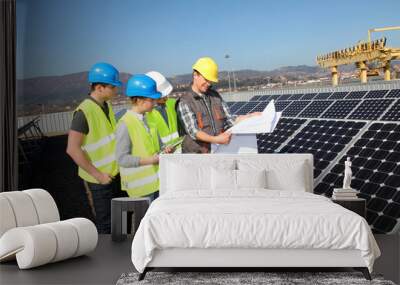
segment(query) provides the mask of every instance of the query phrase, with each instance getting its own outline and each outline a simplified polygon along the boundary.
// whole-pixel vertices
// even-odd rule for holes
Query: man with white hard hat
[[[146,114],[146,118],[148,123],[153,125],[156,128],[160,138],[163,145],[168,146],[176,146],[175,154],[181,152],[181,148],[179,144],[181,140],[178,133],[178,124],[177,115],[175,107],[176,103],[176,99],[172,98],[168,98],[173,89],[173,88],[169,81],[160,73],[156,71],[151,71],[145,74],[152,78],[156,83],[157,87],[157,91],[162,94],[160,99],[157,99],[157,106],[150,112]]]

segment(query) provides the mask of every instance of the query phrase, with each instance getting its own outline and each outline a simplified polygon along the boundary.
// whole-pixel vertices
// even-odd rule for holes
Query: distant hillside
[[[40,77],[22,80],[17,80],[17,92],[18,104],[27,105],[35,105],[44,104],[49,105],[70,104],[74,102],[80,102],[85,97],[86,97],[89,91],[89,86],[87,82],[87,72],[82,72],[60,76],[56,76]],[[120,78],[122,82],[126,83],[131,74],[121,73]]]
[[[299,66],[291,66],[283,67],[269,71],[245,70],[235,70],[234,72],[236,80],[244,80],[248,79],[272,77],[276,76],[295,75],[314,75],[318,74],[318,75],[322,74],[323,75],[328,73],[327,71],[321,68],[314,66],[301,65]],[[184,74],[169,78],[171,82],[177,84],[185,84],[191,81],[191,74]],[[228,71],[222,71],[218,74],[221,80],[227,80],[228,76]]]
[[[52,76],[27,79],[17,81],[17,92],[18,108],[19,114],[38,113],[43,107],[47,111],[55,111],[68,110],[75,107],[78,103],[86,97],[89,91],[86,72],[78,72],[80,73],[69,74],[61,76]],[[305,80],[316,79],[329,76],[329,71],[316,66],[298,65],[300,66],[287,66],[268,71],[246,70],[240,70],[234,71],[237,87],[247,88],[245,86],[260,86],[269,83],[279,83],[286,84],[286,82],[296,80]],[[184,74],[168,78],[175,88],[176,92],[184,92],[191,81],[192,74]],[[219,88],[227,89],[229,85],[227,71],[220,71],[219,76],[220,80],[216,87]],[[393,62],[394,76],[400,76],[400,62]],[[344,66],[339,68],[341,72],[355,72],[355,66]],[[121,81],[126,83],[131,74],[127,73],[121,73]],[[232,74],[230,78],[232,84]]]

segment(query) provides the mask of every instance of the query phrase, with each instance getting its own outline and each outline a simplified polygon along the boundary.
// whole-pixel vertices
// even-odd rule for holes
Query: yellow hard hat
[[[193,70],[195,70],[199,72],[204,78],[210,81],[217,83],[218,81],[218,67],[217,65],[213,59],[209,57],[203,57],[198,59],[194,65],[192,66]]]

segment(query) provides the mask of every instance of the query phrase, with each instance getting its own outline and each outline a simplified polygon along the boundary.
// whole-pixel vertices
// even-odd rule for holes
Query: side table
[[[333,202],[338,204],[345,208],[350,210],[358,214],[364,218],[365,218],[366,214],[366,200],[361,198],[358,198],[354,199],[332,199]]]
[[[122,241],[126,239],[126,233],[123,233],[123,221],[125,224],[127,219],[122,218],[128,214],[126,213],[134,213],[134,232],[138,229],[140,222],[144,216],[150,204],[150,198],[147,197],[141,198],[119,197],[121,198],[113,198],[111,202],[111,233],[112,241]]]

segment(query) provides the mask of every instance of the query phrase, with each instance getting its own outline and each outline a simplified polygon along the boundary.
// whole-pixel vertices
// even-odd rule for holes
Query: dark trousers
[[[153,193],[142,197],[146,197],[150,198],[150,203],[151,203],[156,199],[159,197],[159,191],[157,191]]]
[[[91,205],[93,214],[95,218],[95,223],[99,234],[110,234],[111,230],[111,202],[112,198],[119,197],[123,197],[127,196],[125,191],[121,191],[120,177],[117,175],[110,184],[103,185],[103,184],[92,183],[84,181],[85,188],[88,196],[89,204]]]

